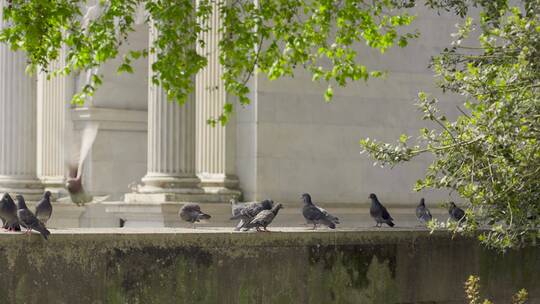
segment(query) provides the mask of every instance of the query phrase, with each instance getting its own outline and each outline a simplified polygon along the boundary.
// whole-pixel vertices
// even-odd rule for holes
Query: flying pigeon
[[[248,223],[245,227],[248,229],[255,228],[258,232],[262,232],[261,227],[263,228],[263,231],[268,232],[267,227],[273,220],[278,213],[279,210],[283,207],[282,204],[278,203],[277,204],[273,206],[271,210],[264,210],[258,213],[252,221]]]
[[[245,226],[253,220],[258,213],[264,210],[268,210],[272,209],[274,202],[271,200],[264,200],[259,203],[250,203],[242,207],[236,209],[232,212],[236,211],[237,214],[230,218],[232,220],[241,219],[238,223],[235,228],[236,232],[243,228],[247,228]]]
[[[465,219],[465,214],[464,210],[456,206],[457,205],[453,202],[450,202],[449,209],[448,211],[451,219],[455,221],[460,222]]]
[[[387,210],[379,201],[376,195],[372,193],[369,196],[370,200],[371,198],[370,214],[372,218],[376,221],[376,227],[381,227],[383,223],[385,223],[391,227],[393,227],[394,226],[393,219],[390,215]]]
[[[425,199],[423,198],[422,197],[419,204],[416,208],[416,216],[421,223],[425,224],[432,220],[432,216],[429,210],[425,205]]]
[[[315,230],[318,224],[322,224],[332,229],[336,229],[336,224],[339,224],[339,219],[329,213],[324,209],[317,206],[313,203],[309,194],[305,193],[301,195],[304,203],[302,213],[308,224],[313,224],[313,230]]]
[[[50,200],[51,192],[49,191],[45,191],[42,198],[38,203],[36,206],[35,214],[38,220],[40,220],[45,226],[50,218],[52,213],[52,206]]]
[[[35,215],[27,208],[25,201],[22,195],[18,194],[16,197],[18,206],[17,215],[20,225],[26,228],[26,233],[30,233],[32,229],[37,231],[47,240],[50,233],[45,227],[43,223],[37,219]]]
[[[183,205],[179,212],[179,214],[180,218],[184,220],[193,224],[193,228],[195,228],[195,222],[199,222],[201,220],[209,219],[212,217],[211,216],[202,212],[201,213],[201,209],[199,205],[194,203],[190,203]]]
[[[65,153],[71,158],[67,160],[68,174],[65,186],[73,203],[77,204],[78,206],[93,201],[93,196],[86,192],[83,187],[82,176],[84,162],[94,142],[98,132],[99,125],[95,123],[88,123],[81,133],[81,140],[80,144],[76,143],[72,138],[68,148],[71,149],[70,153]]]
[[[0,202],[0,217],[3,223],[3,228],[10,231],[20,231],[20,226],[18,222],[17,213],[17,207],[14,202],[10,195],[6,192],[4,193]]]

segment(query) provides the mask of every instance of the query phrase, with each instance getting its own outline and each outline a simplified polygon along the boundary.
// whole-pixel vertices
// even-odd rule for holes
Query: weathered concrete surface
[[[35,234],[29,237],[13,233],[0,233],[0,298],[5,303],[302,303],[464,303],[463,283],[469,274],[481,275],[484,287],[483,293],[498,303],[509,303],[511,294],[520,288],[527,288],[531,297],[530,303],[540,303],[540,248],[534,248],[508,253],[504,256],[482,249],[473,239],[453,238],[446,231],[429,235],[428,231],[403,229],[321,231],[313,232],[296,228],[267,233],[234,233],[227,229],[167,229],[87,229],[53,230],[48,243]]]

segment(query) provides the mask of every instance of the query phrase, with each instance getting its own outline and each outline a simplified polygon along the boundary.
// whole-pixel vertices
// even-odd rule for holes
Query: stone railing
[[[497,303],[510,303],[511,295],[521,288],[526,288],[530,295],[530,303],[539,303],[540,297],[540,248],[529,248],[503,255],[481,248],[475,240],[452,236],[445,232],[430,234],[424,230],[415,229],[326,231],[311,231],[291,229],[268,233],[234,233],[224,229],[204,228],[195,230],[180,228],[137,229],[87,229],[53,230],[48,242],[37,235],[26,236],[16,233],[0,233],[0,299],[7,303],[311,303],[465,303],[463,284],[470,274],[480,275],[483,285],[482,293]]]

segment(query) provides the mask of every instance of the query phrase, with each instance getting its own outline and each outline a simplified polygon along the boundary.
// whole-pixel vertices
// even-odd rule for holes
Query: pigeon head
[[[420,203],[419,205],[424,206],[425,206],[425,199],[423,198],[421,198]]]
[[[311,198],[310,194],[306,193],[304,193],[303,195],[302,193],[302,198],[304,203],[308,204],[312,204]]]
[[[6,191],[2,196],[1,200],[4,201],[2,200],[6,200],[9,195]]]
[[[457,207],[455,203],[452,201],[450,202],[449,203],[449,208],[450,210],[456,208]]]
[[[264,210],[268,210],[272,209],[274,202],[271,200],[263,200],[261,204]]]
[[[275,214],[277,214],[280,209],[284,208],[282,204],[280,203],[276,204],[272,209],[272,212]]]
[[[377,196],[373,193],[372,192],[369,196],[369,198],[373,200],[377,200]]]
[[[18,209],[27,209],[27,208],[24,198],[21,194],[17,194],[16,196]]]
[[[71,193],[77,193],[81,191],[82,189],[82,184],[80,179],[75,179],[69,178],[67,181],[65,186],[67,190]]]
[[[51,196],[51,192],[49,191],[45,191],[43,195],[44,198],[49,199]]]

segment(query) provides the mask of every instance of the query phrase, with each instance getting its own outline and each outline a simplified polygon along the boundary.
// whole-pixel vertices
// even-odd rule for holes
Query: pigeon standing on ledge
[[[420,202],[416,209],[416,216],[421,223],[425,224],[432,220],[432,216],[429,210],[425,205],[425,199],[423,198],[421,198]]]
[[[20,231],[20,226],[18,222],[17,213],[17,207],[14,202],[10,195],[6,192],[4,193],[0,202],[0,217],[2,220],[4,229],[10,231]]]
[[[39,221],[36,217],[27,207],[24,199],[22,195],[18,194],[16,197],[18,206],[17,215],[20,225],[26,228],[26,233],[30,233],[32,229],[37,231],[47,240],[50,233],[45,227],[43,223]]]
[[[448,211],[451,219],[455,221],[460,222],[464,220],[465,218],[465,214],[464,210],[456,206],[457,205],[453,202],[450,202]]]
[[[303,208],[302,213],[308,224],[312,224],[315,231],[317,225],[322,224],[332,229],[336,229],[336,224],[339,224],[339,219],[329,213],[324,209],[317,206],[313,203],[309,194],[305,193],[302,196],[304,204]]]
[[[35,214],[38,220],[39,220],[46,226],[47,222],[50,218],[52,214],[52,206],[50,200],[51,192],[49,191],[45,191],[42,198],[38,203],[36,206],[36,209]]]
[[[200,206],[197,204],[193,203],[190,203],[183,205],[179,212],[179,217],[185,221],[192,223],[192,228],[195,228],[195,222],[199,222],[201,220],[209,219],[212,217],[211,216],[202,212]]]
[[[263,228],[263,231],[268,232],[267,227],[273,220],[283,206],[279,203],[278,203],[270,210],[264,210],[258,213],[252,221],[246,225],[246,228],[250,229],[251,228],[256,228],[257,232],[262,232],[261,227]]]
[[[368,196],[371,200],[370,214],[372,218],[376,221],[376,227],[381,227],[383,223],[384,223],[390,226],[390,227],[394,227],[393,219],[390,215],[386,208],[380,203],[376,195],[372,193]]]
[[[238,208],[232,211],[237,213],[230,218],[232,220],[241,219],[238,223],[235,228],[236,232],[246,227],[251,221],[255,218],[257,214],[264,210],[268,210],[272,209],[274,202],[271,200],[264,200],[259,203],[251,203],[247,204],[243,207]]]
[[[80,144],[76,143],[74,139],[67,141],[69,145],[70,153],[65,153],[71,158],[67,161],[68,175],[65,186],[70,196],[72,202],[79,206],[91,202],[94,198],[84,190],[82,181],[83,165],[86,158],[91,149],[97,135],[99,125],[95,123],[89,123],[82,131]]]

